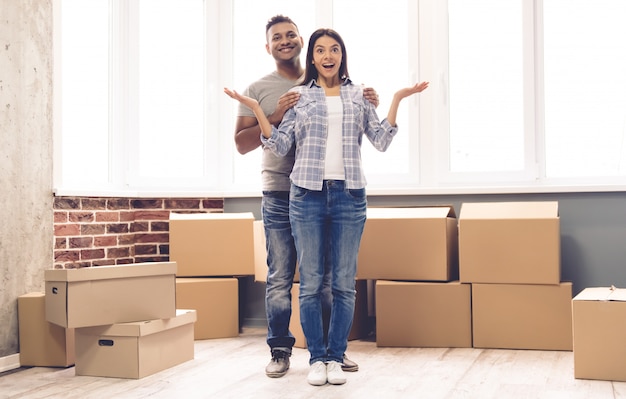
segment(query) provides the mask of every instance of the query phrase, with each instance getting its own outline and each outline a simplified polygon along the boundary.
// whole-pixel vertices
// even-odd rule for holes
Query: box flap
[[[45,281],[64,281],[69,282],[95,280],[136,277],[176,274],[177,268],[176,262],[147,262],[145,263],[139,263],[124,265],[90,267],[74,269],[51,269],[45,270]]]
[[[528,202],[504,202],[482,203],[462,203],[459,219],[526,219],[549,218],[554,218],[558,217],[558,202],[554,201],[532,201]]]
[[[612,286],[610,287],[598,287],[586,288],[575,297],[574,300],[589,301],[626,301],[626,289],[622,289]]]
[[[134,336],[139,337],[178,327],[187,324],[195,322],[197,318],[196,310],[184,309],[176,309],[176,317],[165,319],[159,319],[142,321],[136,322],[120,323],[102,326],[86,327],[80,328],[85,334],[103,336]]]
[[[371,207],[367,208],[367,218],[376,219],[428,219],[439,218],[443,219],[449,217],[455,218],[454,210],[452,207],[442,206],[436,207]]]
[[[170,212],[170,220],[225,220],[240,219],[244,220],[249,219],[254,219],[254,216],[252,212],[234,213],[182,213]]]

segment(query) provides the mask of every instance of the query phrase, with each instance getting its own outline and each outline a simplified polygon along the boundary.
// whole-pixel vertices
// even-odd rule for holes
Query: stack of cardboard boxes
[[[178,307],[197,309],[197,320],[195,324],[195,340],[231,337],[239,336],[239,277],[254,275],[253,213],[194,213],[188,214],[170,213],[170,260],[176,262],[178,266],[176,281],[176,299]]]
[[[473,346],[481,348],[534,349],[549,350],[572,350],[572,320],[571,313],[572,283],[560,281],[560,223],[557,201],[533,202],[462,203],[459,221],[459,247],[460,281],[472,285]]]
[[[28,325],[40,316],[42,298],[44,303],[46,321],[62,329],[68,359],[75,355],[75,375],[129,378],[141,378],[194,358],[193,325],[196,319],[196,310],[176,310],[175,289],[176,263],[163,262],[75,269],[45,270],[45,295],[33,294],[17,299],[22,312],[20,324],[21,336],[29,329]],[[20,342],[22,353],[27,353],[36,348],[35,341],[26,339]],[[38,312],[29,311],[27,303],[37,300]],[[75,342],[69,342],[73,334]]]
[[[376,323],[376,342],[378,346],[419,347],[471,347],[471,318],[470,285],[458,283],[458,239],[457,220],[452,206],[434,207],[388,208],[369,208],[359,255],[358,278],[376,280],[374,295]]]

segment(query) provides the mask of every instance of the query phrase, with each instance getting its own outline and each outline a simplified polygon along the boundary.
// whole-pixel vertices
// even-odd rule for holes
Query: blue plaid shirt
[[[292,183],[303,188],[320,191],[323,185],[328,119],[328,113],[324,89],[313,80],[305,85],[295,87],[291,90],[301,93],[298,103],[287,111],[279,127],[273,127],[271,136],[268,140],[261,134],[261,142],[279,156],[285,156],[295,142],[296,147],[295,162],[290,178]],[[386,151],[397,131],[397,127],[391,126],[386,118],[381,122],[373,105],[365,98],[361,87],[353,85],[350,80],[346,79],[339,90],[343,106],[343,157],[347,189],[358,189],[366,187],[366,180],[363,172],[360,149],[364,133],[377,150]]]

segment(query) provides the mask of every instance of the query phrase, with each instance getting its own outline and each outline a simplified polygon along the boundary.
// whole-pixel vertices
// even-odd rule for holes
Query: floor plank
[[[75,376],[73,367],[65,369],[36,367],[23,369],[0,376],[0,398],[134,398],[252,398],[256,399],[333,398],[383,398],[474,399],[504,398],[511,399],[549,399],[626,398],[626,383],[575,379],[573,375],[573,352],[458,348],[381,348],[372,340],[350,341],[347,354],[360,365],[360,371],[347,374],[348,382],[341,386],[328,385],[317,387],[307,385],[308,351],[295,347],[291,362],[291,368],[285,377],[274,379],[266,377],[263,369],[269,360],[269,351],[265,343],[265,330],[248,328],[237,338],[196,341],[193,360],[141,379],[127,379]]]

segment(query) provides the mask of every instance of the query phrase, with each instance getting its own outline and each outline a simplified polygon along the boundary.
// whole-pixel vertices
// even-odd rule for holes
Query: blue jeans
[[[289,219],[289,191],[264,191],[262,201],[262,216],[265,230],[268,271],[266,285],[265,307],[268,324],[267,343],[271,349],[276,348],[291,349],[296,340],[289,330],[289,326],[291,315],[291,290],[296,269],[296,252]],[[326,272],[324,287],[324,315],[330,315],[330,274]],[[325,331],[327,331],[328,316],[325,316]]]
[[[366,216],[367,201],[365,189],[346,189],[343,181],[325,180],[322,191],[307,190],[292,184],[290,195],[290,220],[297,250],[300,275],[300,312],[301,322],[310,355],[310,364],[319,361],[333,361],[342,362],[352,324],[356,296],[355,285],[358,252]],[[325,259],[331,274],[332,301],[327,343],[325,342],[323,322],[323,291],[325,268]]]

